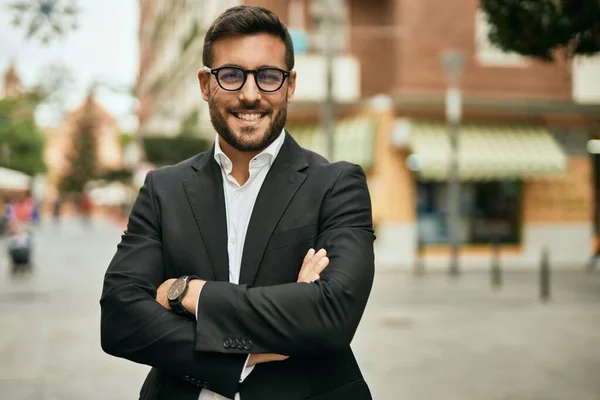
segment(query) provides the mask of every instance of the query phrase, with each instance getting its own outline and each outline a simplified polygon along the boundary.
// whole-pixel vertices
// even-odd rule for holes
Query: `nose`
[[[254,73],[249,73],[247,77],[246,81],[241,89],[240,88],[239,95],[240,101],[245,101],[251,103],[261,100],[261,94],[259,89],[256,84]]]

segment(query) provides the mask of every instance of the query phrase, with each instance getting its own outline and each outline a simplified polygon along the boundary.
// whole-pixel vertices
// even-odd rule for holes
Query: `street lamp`
[[[449,128],[450,154],[450,160],[448,172],[447,193],[447,229],[450,246],[450,259],[449,272],[451,276],[458,276],[460,272],[459,267],[460,234],[461,230],[460,217],[460,188],[459,165],[459,132],[462,115],[462,102],[459,84],[460,77],[462,73],[464,64],[464,56],[461,52],[454,50],[447,50],[442,53],[441,60],[444,69],[448,77],[449,82],[446,95],[446,116]]]
[[[344,3],[340,0],[314,0],[311,9],[312,15],[317,25],[317,45],[319,45],[325,59],[326,79],[326,94],[323,106],[323,128],[326,139],[327,158],[332,162],[334,159],[334,141],[335,119],[335,101],[333,93],[333,64],[335,55],[342,51],[343,31],[341,28],[344,16]]]

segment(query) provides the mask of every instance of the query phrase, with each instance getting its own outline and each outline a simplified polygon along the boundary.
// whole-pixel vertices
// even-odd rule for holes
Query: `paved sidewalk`
[[[505,284],[500,291],[491,291],[487,273],[467,273],[454,282],[440,271],[417,278],[409,273],[383,270],[377,274],[371,299],[353,345],[359,362],[377,400],[465,400],[599,400],[600,394],[600,270],[590,274],[581,271],[554,273],[553,278],[553,298],[544,305],[538,300],[537,273],[511,273],[505,276]],[[105,355],[99,345],[99,299],[104,271],[116,248],[120,233],[113,223],[95,220],[90,230],[75,220],[68,220],[62,226],[44,225],[36,234],[36,268],[33,276],[17,279],[10,278],[4,251],[4,242],[0,244],[0,400],[118,400],[135,399],[148,368]]]
[[[508,399],[529,400],[600,400],[600,272],[590,273],[578,271],[553,273],[552,298],[545,304],[539,301],[537,272],[518,272],[506,274],[504,287],[496,291],[490,289],[489,276],[484,273],[469,273],[453,281],[440,272],[420,277],[405,273],[387,271],[378,273],[369,305],[353,345],[376,399],[432,399],[455,400],[473,399],[500,400]]]

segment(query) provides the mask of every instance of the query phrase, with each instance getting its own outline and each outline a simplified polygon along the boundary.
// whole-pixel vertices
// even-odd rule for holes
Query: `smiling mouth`
[[[252,122],[261,120],[266,114],[262,113],[243,113],[239,112],[237,113],[233,113],[234,116],[239,119],[245,121]]]

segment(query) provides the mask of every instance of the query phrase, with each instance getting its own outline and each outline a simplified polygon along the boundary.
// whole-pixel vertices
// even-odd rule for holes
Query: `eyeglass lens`
[[[275,91],[281,86],[284,78],[284,73],[278,69],[264,68],[266,69],[261,69],[256,72],[256,81],[259,88],[264,91]],[[225,90],[238,90],[244,85],[244,71],[237,68],[224,68],[219,70],[217,76],[219,83]]]

